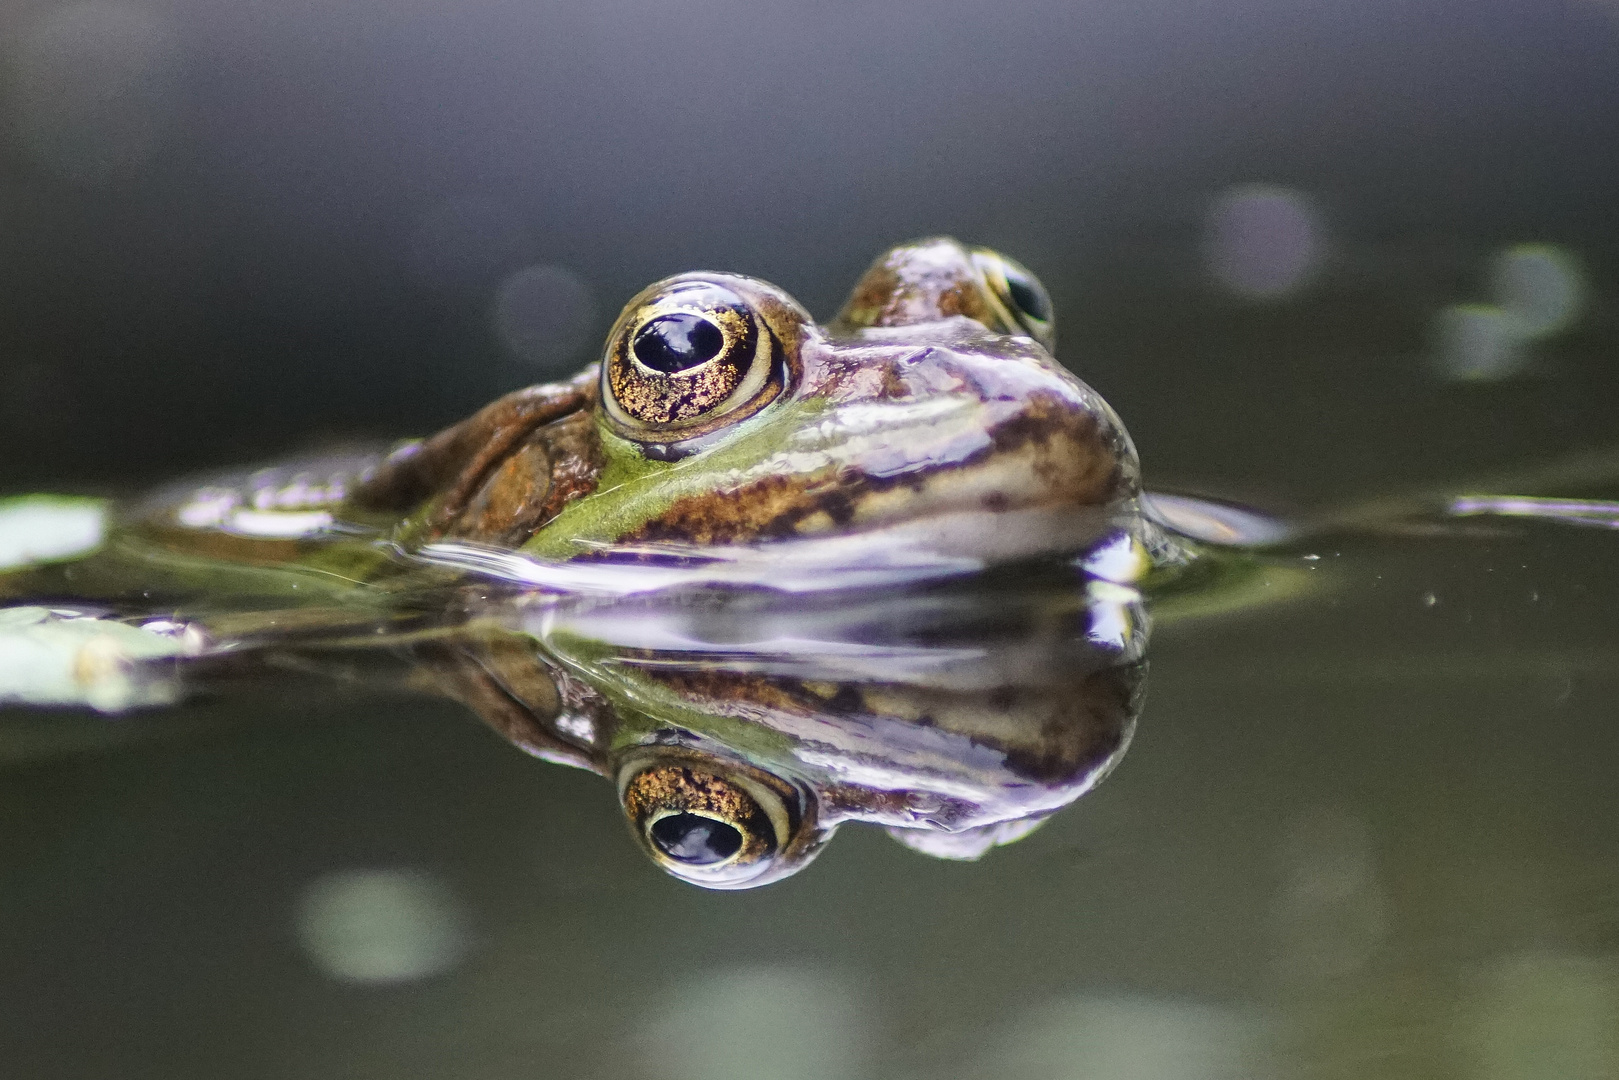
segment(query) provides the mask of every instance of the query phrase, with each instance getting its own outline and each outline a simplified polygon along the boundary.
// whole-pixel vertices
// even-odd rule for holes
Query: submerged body
[[[670,873],[712,888],[755,886],[800,869],[844,820],[879,822],[916,849],[965,858],[1018,836],[1095,784],[1123,751],[1139,708],[1147,630],[1136,584],[1153,565],[1185,556],[1142,512],[1138,459],[1121,423],[1101,397],[1054,361],[1051,306],[1037,280],[1009,259],[942,239],[897,246],[873,264],[836,320],[823,328],[776,287],[730,274],[687,274],[653,285],[628,304],[609,337],[603,360],[568,383],[522,389],[429,440],[185,485],[123,510],[96,552],[0,577],[14,630],[83,637],[64,678],[105,687],[104,708],[155,702],[293,660],[307,670],[385,654],[414,682],[456,696],[522,749],[611,778],[640,843]]]

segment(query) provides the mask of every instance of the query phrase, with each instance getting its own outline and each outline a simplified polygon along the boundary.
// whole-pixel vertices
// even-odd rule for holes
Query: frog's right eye
[[[1044,287],[1035,275],[1015,260],[987,248],[977,248],[972,251],[973,261],[998,303],[1005,307],[1017,326],[1050,350],[1054,349],[1055,329],[1053,305]]]
[[[620,434],[640,442],[666,444],[694,438],[748,417],[772,401],[788,383],[789,347],[796,344],[793,324],[800,313],[789,302],[771,304],[773,289],[748,279],[717,275],[688,275],[657,284],[629,303],[610,336],[602,370],[602,410]]]

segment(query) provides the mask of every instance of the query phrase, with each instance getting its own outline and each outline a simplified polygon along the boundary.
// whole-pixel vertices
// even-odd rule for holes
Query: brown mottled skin
[[[565,504],[593,492],[603,465],[596,429],[588,412],[575,412],[535,429],[505,461],[491,469],[463,509],[445,522],[442,535],[513,547],[521,545],[540,526],[553,519]]]
[[[836,485],[814,485],[792,476],[767,476],[744,486],[680,499],[664,512],[622,538],[628,541],[677,541],[700,544],[730,544],[758,538],[784,538],[845,529],[854,521],[856,507],[870,496],[885,492],[917,492],[933,473],[974,465],[1001,454],[1028,447],[1036,457],[1035,469],[1054,498],[1073,506],[1100,506],[1126,496],[1136,478],[1111,443],[1117,437],[1100,423],[1076,420],[1064,405],[1035,396],[1026,411],[988,430],[991,444],[958,461],[942,464],[936,469],[915,469],[891,477],[850,471],[840,476]],[[1007,508],[1000,492],[986,493],[983,508],[996,511]]]
[[[502,397],[464,421],[427,440],[406,444],[387,458],[350,497],[350,505],[362,513],[400,513],[431,501],[432,511],[421,527],[420,540],[449,534],[509,542],[522,538],[556,513],[563,501],[591,491],[600,465],[595,434],[589,428],[589,410],[597,399],[599,379],[592,368],[567,383],[528,387]]]
[[[1006,311],[962,269],[959,251],[947,244],[926,242],[896,247],[879,258],[861,279],[832,325],[836,330],[913,325],[961,315],[995,329],[1006,328]]]

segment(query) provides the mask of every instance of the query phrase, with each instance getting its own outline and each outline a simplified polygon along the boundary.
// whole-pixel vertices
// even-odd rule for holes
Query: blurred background
[[[1125,416],[1153,482],[1302,507],[1490,474],[1612,444],[1619,389],[1619,6],[1602,0],[1143,0],[1019,4],[550,0],[9,0],[0,10],[0,490],[127,491],[178,472],[351,440],[430,432],[511,388],[577,371],[627,297],[661,275],[704,267],[773,280],[825,318],[878,250],[916,235],[949,233],[1011,253],[1045,279],[1059,311],[1059,355]],[[1337,553],[1348,586],[1330,604],[1162,631],[1142,738],[1115,780],[1039,834],[974,866],[931,863],[853,829],[808,873],[756,895],[712,896],[664,879],[630,846],[607,784],[520,758],[447,706],[315,694],[117,722],[8,713],[0,788],[0,1074],[22,1077],[1380,1077],[1619,1077],[1619,803],[1615,800],[1613,537],[1535,530],[1391,551]]]
[[[0,173],[0,362],[4,388],[0,485],[119,484],[328,439],[431,430],[511,387],[567,373],[589,359],[623,301],[654,278],[697,267],[745,272],[779,283],[825,318],[881,247],[941,231],[1005,249],[1045,278],[1060,309],[1063,356],[1126,416],[1154,474],[1315,495],[1605,435],[1614,376],[1600,349],[1614,325],[1619,9],[1600,0],[1381,0],[1351,5],[1274,0],[885,5],[720,3],[290,0],[12,1],[0,13],[5,66]],[[1527,306],[1537,340],[1517,340],[1501,309]],[[1542,245],[1539,261],[1501,266],[1523,244]]]

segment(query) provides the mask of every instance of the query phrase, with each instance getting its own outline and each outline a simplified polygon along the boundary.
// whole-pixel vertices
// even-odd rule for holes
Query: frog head
[[[651,285],[628,304],[609,335],[592,410],[603,465],[592,494],[570,503],[522,545],[530,554],[558,560],[646,543],[708,545],[880,533],[908,543],[922,537],[940,548],[1001,557],[1063,547],[1097,531],[1140,491],[1137,457],[1120,421],[1099,395],[1058,364],[1049,351],[1055,330],[1045,291],[1031,274],[1002,256],[938,238],[894,247],[864,275],[838,319],[823,328],[780,288],[750,278],[718,273],[687,273]]]

